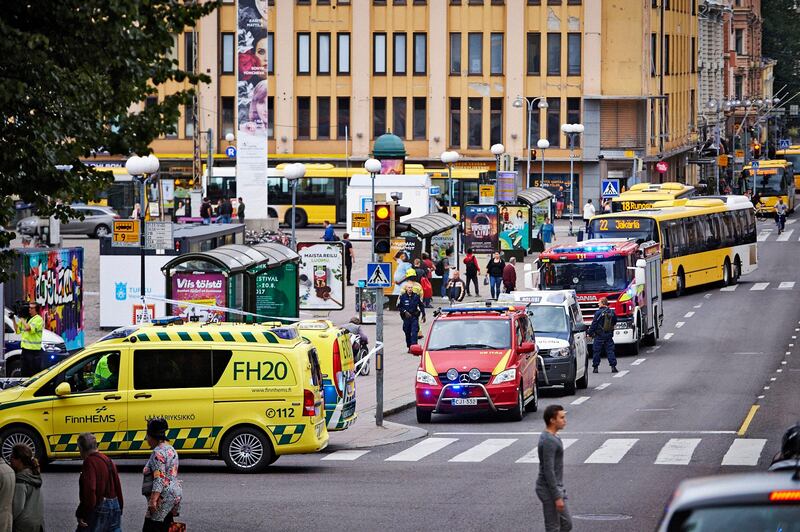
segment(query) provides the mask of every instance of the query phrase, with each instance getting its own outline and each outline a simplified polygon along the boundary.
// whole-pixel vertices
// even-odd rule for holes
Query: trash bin
[[[580,242],[584,240],[584,231],[583,229],[579,229],[577,232],[577,241]]]

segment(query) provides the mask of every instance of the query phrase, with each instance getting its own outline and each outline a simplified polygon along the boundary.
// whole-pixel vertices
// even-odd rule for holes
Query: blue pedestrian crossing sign
[[[227,157],[230,158],[236,158],[237,152],[237,151],[236,147],[232,146],[228,146],[225,151]]]
[[[780,139],[779,142],[779,149],[783,150],[791,148],[790,147],[791,143],[790,139]]]
[[[751,166],[752,170],[756,171],[758,170],[760,166],[759,161],[755,160],[753,162],[752,160]]]
[[[367,273],[366,288],[388,288],[392,286],[391,280],[391,264],[382,262],[380,263],[367,263]]]
[[[606,179],[601,181],[601,194],[603,198],[617,197],[620,193],[619,179]]]

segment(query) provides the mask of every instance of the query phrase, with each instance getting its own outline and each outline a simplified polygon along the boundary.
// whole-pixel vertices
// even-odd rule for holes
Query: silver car
[[[68,223],[60,225],[60,234],[84,234],[91,237],[100,237],[110,235],[113,227],[113,220],[120,218],[116,211],[112,207],[80,205],[72,205],[71,209],[84,216],[82,221],[79,216],[69,219]],[[31,235],[38,234],[40,228],[48,226],[49,222],[46,218],[42,218],[35,216],[31,216],[18,221],[16,228],[18,234]]]

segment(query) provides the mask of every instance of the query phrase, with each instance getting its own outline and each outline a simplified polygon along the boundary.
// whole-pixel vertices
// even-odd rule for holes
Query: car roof
[[[569,306],[577,301],[576,295],[574,290],[518,290],[509,294],[513,297],[513,301],[536,306],[541,306],[545,305],[554,306],[560,306],[564,307]]]
[[[249,324],[224,322],[220,323],[169,323],[170,319],[166,319],[164,324],[148,324],[118,328],[97,342],[115,343],[126,342],[156,345],[160,342],[202,342],[250,344],[254,346],[274,348],[291,348],[304,341],[297,333],[297,329],[276,323]]]
[[[722,475],[696,478],[685,480],[680,484],[670,505],[671,511],[677,511],[699,507],[732,504],[763,503],[769,502],[769,496],[771,492],[781,490],[800,490],[800,480],[792,480],[793,471],[778,471],[768,472]]]
[[[473,304],[454,307],[450,307],[441,309],[441,314],[435,319],[440,320],[474,320],[478,319],[503,320],[507,319],[515,315],[525,315],[524,307],[504,306],[499,306],[487,307],[484,305]]]

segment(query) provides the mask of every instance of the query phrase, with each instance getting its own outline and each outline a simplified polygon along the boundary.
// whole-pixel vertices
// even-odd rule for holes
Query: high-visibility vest
[[[21,348],[23,349],[36,351],[41,350],[42,342],[43,320],[41,316],[38,314],[27,320],[27,324],[30,326],[30,330],[26,330],[22,329],[21,324],[18,324],[17,329],[21,337]]]

